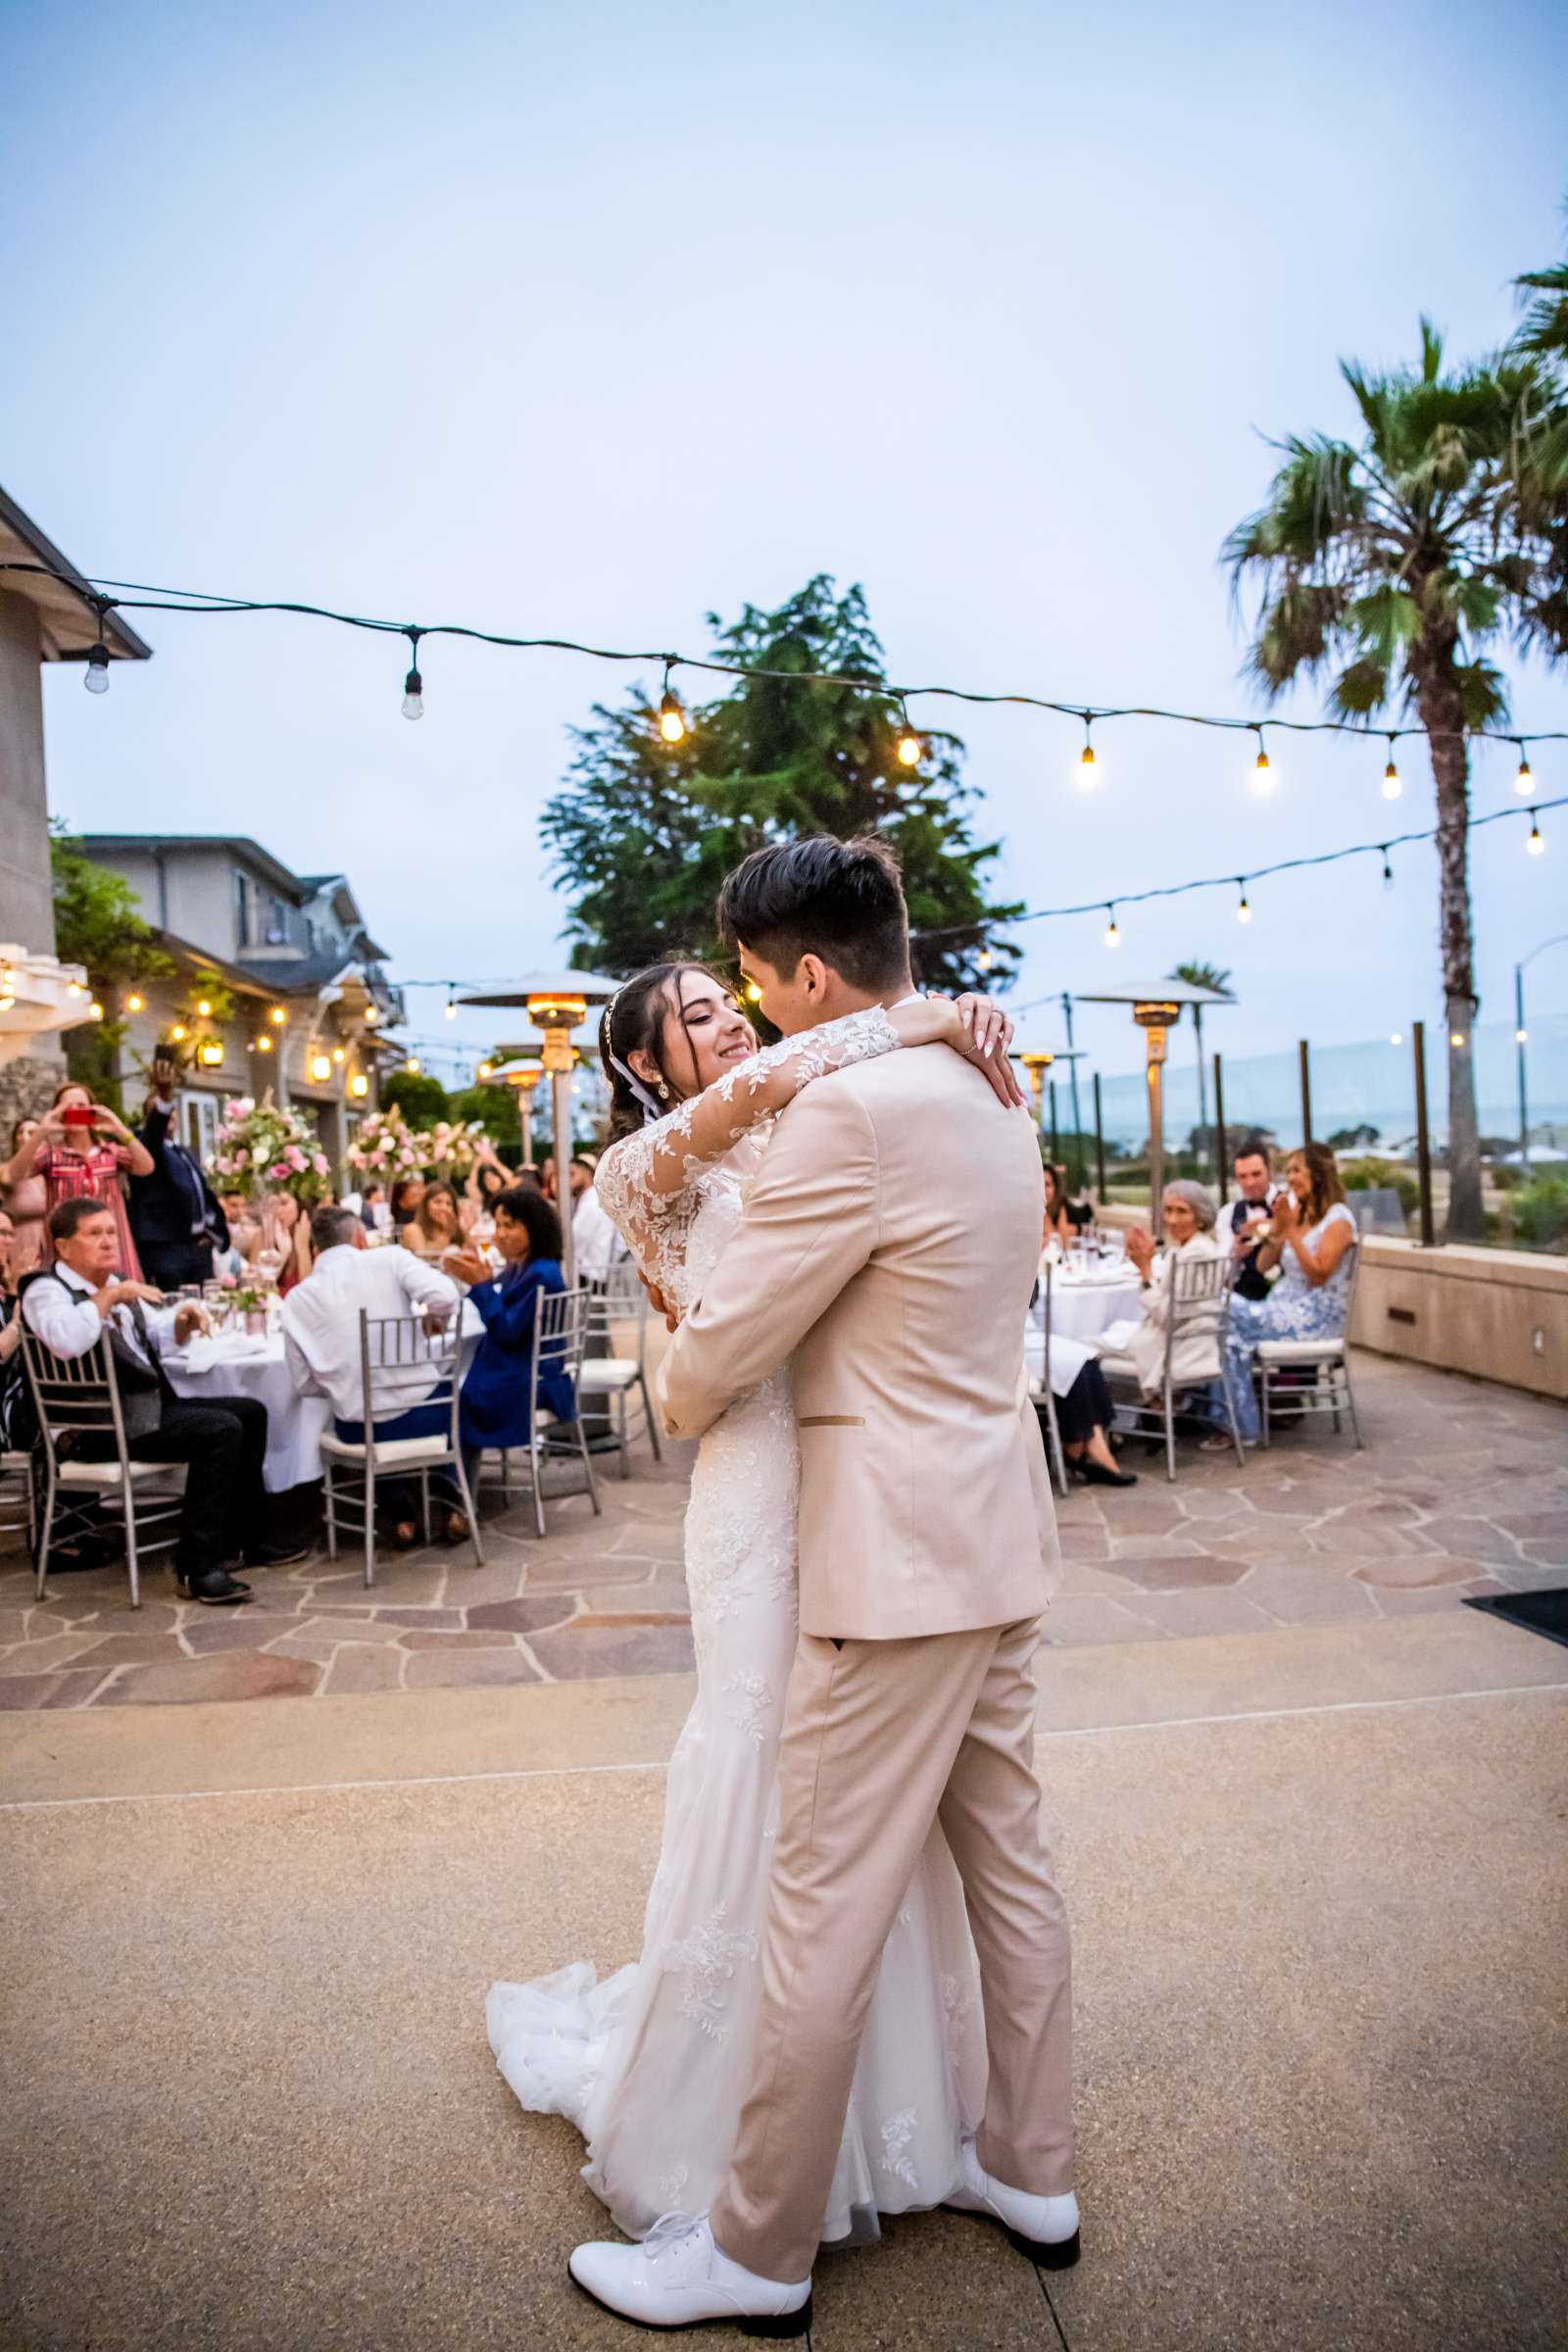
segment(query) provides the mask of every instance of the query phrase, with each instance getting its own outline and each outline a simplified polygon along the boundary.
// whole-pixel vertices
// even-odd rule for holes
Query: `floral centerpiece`
[[[232,1099],[225,1105],[216,1148],[206,1166],[216,1190],[259,1196],[269,1191],[287,1191],[306,1207],[325,1197],[329,1190],[330,1164],[314,1132],[297,1112],[273,1102],[270,1094],[259,1103],[250,1098]]]
[[[426,1162],[425,1138],[409,1128],[399,1107],[395,1104],[386,1110],[366,1116],[347,1150],[348,1164],[363,1180],[389,1183],[418,1173]]]
[[[444,1181],[462,1182],[472,1170],[488,1138],[482,1122],[475,1120],[466,1122],[439,1121],[419,1139],[423,1147],[426,1166]]]

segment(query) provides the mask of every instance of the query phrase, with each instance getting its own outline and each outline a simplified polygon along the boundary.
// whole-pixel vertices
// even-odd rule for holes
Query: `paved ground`
[[[1323,1622],[1367,1622],[1454,1606],[1466,1596],[1559,1582],[1568,1563],[1568,1419],[1560,1405],[1361,1352],[1355,1370],[1368,1445],[1361,1454],[1320,1421],[1237,1463],[1185,1448],[1176,1485],[1136,1446],[1125,1458],[1143,1474],[1135,1491],[1077,1490],[1059,1508],[1067,1576],[1046,1627],[1052,1644],[1119,1642]],[[386,1557],[370,1593],[352,1558],[260,1578],[258,1602],[228,1614],[178,1602],[167,1574],[150,1574],[142,1610],[128,1610],[122,1570],[56,1578],[38,1608],[24,1568],[0,1562],[0,1709],[59,1709],[501,1685],[682,1671],[692,1661],[680,1563],[686,1448],[657,1471],[642,1446],[630,1482],[602,1478],[605,1517],[596,1521],[581,1497],[553,1503],[543,1544],[523,1506],[486,1522],[490,1563],[476,1570],[466,1549]]]
[[[637,2341],[567,2289],[564,2250],[603,2220],[575,2173],[581,2146],[562,2122],[520,2114],[491,2066],[480,2016],[488,1981],[586,1954],[609,1966],[634,1951],[685,1677],[517,1688],[22,1715],[0,1724],[0,1856],[7,2094],[0,2105],[0,2341],[17,2352],[593,2352]],[[819,2265],[815,2352],[1543,2352],[1562,2341],[1563,1854],[1568,1650],[1470,1611],[1059,1649],[1043,1658],[1040,1771],[1076,1919],[1084,2263],[1049,2287],[991,2231],[956,2216],[901,2220],[879,2247]]]

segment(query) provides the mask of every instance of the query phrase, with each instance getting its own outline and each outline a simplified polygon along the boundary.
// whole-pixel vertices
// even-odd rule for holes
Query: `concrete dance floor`
[[[0,2341],[12,2352],[184,2347],[223,2352],[422,2352],[614,2346],[639,2341],[567,2287],[566,2249],[602,2226],[567,2127],[520,2114],[492,2067],[481,2021],[487,1984],[587,1954],[610,1966],[634,1952],[685,1677],[233,1704],[18,1714],[0,1725],[5,2093],[0,2103]],[[1063,1857],[1077,1932],[1083,2265],[1044,2285],[993,2231],[952,2215],[897,2221],[879,2249],[823,2260],[817,2271],[817,2351],[1211,2352],[1548,2347],[1562,2342],[1565,1649],[1469,1610],[1050,1651],[1042,1662],[1040,1775]]]

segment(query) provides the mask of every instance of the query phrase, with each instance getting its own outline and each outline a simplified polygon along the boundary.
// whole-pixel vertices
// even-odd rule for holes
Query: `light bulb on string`
[[[139,993],[131,993],[126,1000],[126,1010],[132,1014],[138,1013],[144,1009],[145,1001]]]
[[[1390,1046],[1396,1048],[1402,1046],[1403,1042],[1402,1032],[1395,1032],[1390,1035]]]
[[[993,960],[992,953],[989,948],[981,948],[977,959],[978,969],[983,973],[989,973],[992,968]]]
[[[275,1004],[270,1009],[269,1017],[273,1026],[281,1026],[286,1023],[287,1015],[284,1007]]]
[[[1520,764],[1515,781],[1516,792],[1522,797],[1528,798],[1534,787],[1534,779],[1524,742],[1521,738],[1516,744],[1520,754]]]
[[[411,650],[411,664],[405,679],[402,714],[408,721],[420,720],[424,714],[422,696],[422,680],[418,665],[417,645],[423,631],[412,625],[403,632],[409,639]]]
[[[1107,924],[1103,937],[1103,944],[1108,949],[1117,949],[1121,943],[1121,937],[1116,918],[1114,904],[1106,904]]]
[[[110,655],[101,637],[90,649],[87,655],[83,681],[86,691],[95,695],[104,695],[110,688]]]
[[[172,1042],[182,1043],[186,1037],[186,1028],[181,1024],[174,1024],[169,1032]]]
[[[1236,918],[1239,923],[1246,924],[1251,920],[1251,911],[1246,890],[1245,878],[1237,877],[1240,896],[1236,911]]]
[[[1532,828],[1527,844],[1528,854],[1532,856],[1544,855],[1544,843],[1540,830],[1538,812],[1533,808],[1530,811],[1532,818]]]
[[[1452,1030],[1449,1034],[1448,1043],[1453,1049],[1462,1049],[1466,1043],[1466,1037],[1464,1031]]]
[[[1396,735],[1392,733],[1388,736],[1389,756],[1382,782],[1382,792],[1385,799],[1392,801],[1400,797],[1402,786],[1397,770],[1395,757]]]
[[[1528,1042],[1528,1032],[1524,1027],[1518,1027],[1514,1034],[1516,1043],[1522,1045]]]
[[[1271,768],[1262,726],[1258,725],[1255,729],[1258,747],[1254,765],[1252,781],[1254,790],[1263,793],[1271,791],[1276,780]]]
[[[1392,890],[1395,886],[1395,875],[1390,858],[1388,845],[1380,845],[1381,853],[1383,858],[1382,879],[1385,889]]]
[[[416,1075],[420,1073],[421,1065],[419,1058],[415,1055],[410,1055],[405,1064],[408,1074]]]
[[[210,1000],[203,998],[198,1002],[197,1008],[199,1017],[204,1018],[210,1017],[212,1012],[212,1005]]]
[[[1086,787],[1093,787],[1101,781],[1097,757],[1092,739],[1092,713],[1086,710],[1083,714],[1086,738],[1079,764],[1079,782]]]
[[[450,1021],[455,1020],[458,1012],[458,1005],[454,995],[449,994],[444,1008],[445,1018]]]
[[[666,657],[662,697],[659,709],[659,726],[661,737],[666,745],[676,746],[684,740],[688,731],[687,721],[679,701],[672,689],[670,680],[675,662],[675,657]]]
[[[917,765],[922,756],[923,746],[910,721],[906,703],[900,697],[900,713],[901,721],[896,741],[896,755],[901,764],[910,768]]]

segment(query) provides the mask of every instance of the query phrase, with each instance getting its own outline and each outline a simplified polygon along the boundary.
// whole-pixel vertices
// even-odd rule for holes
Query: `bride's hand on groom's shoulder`
[[[904,1046],[945,1043],[983,1071],[1001,1101],[1008,1106],[1020,1105],[1026,1101],[1006,1054],[1013,1035],[1013,1023],[999,1004],[984,995],[966,994],[955,1001],[932,994],[894,1007],[889,1017]]]

